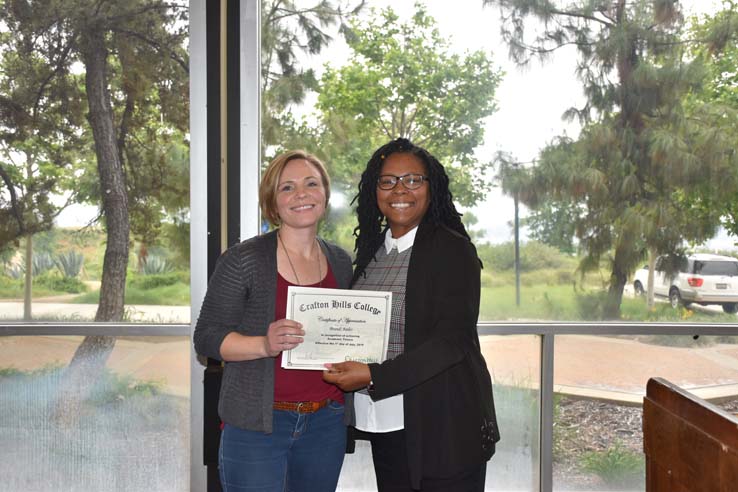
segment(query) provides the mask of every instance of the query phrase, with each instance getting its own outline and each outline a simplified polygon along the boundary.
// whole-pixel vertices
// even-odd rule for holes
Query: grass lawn
[[[514,285],[499,287],[484,287],[481,292],[480,321],[592,321],[597,308],[598,291],[594,289],[583,291],[574,289],[573,285],[521,285],[520,306],[516,306]],[[720,312],[708,312],[697,309],[674,309],[667,303],[657,302],[655,307],[649,310],[644,298],[633,298],[625,295],[621,305],[622,320],[626,321],[677,322],[682,321],[724,323],[738,323],[737,315],[731,315]]]
[[[480,310],[480,320],[497,321],[538,320],[576,320],[581,318],[576,313],[575,291],[571,285],[549,285],[521,286],[520,297],[520,306],[516,306],[516,293],[514,285],[499,287],[482,287]]]

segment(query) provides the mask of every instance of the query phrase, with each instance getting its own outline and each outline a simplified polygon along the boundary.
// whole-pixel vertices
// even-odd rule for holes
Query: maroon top
[[[344,399],[343,394],[339,388],[323,381],[321,371],[309,370],[285,369],[281,367],[282,361],[281,352],[275,359],[275,374],[274,401],[289,401],[293,402],[304,401],[320,401],[328,398],[343,403]],[[277,273],[277,286],[275,308],[275,320],[283,319],[286,315],[287,290],[290,285],[297,285],[289,282]],[[322,282],[304,286],[311,287],[337,288],[337,283],[329,264],[328,270]]]

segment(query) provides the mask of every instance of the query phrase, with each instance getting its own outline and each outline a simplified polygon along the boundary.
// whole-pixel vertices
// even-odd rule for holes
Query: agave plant
[[[166,273],[172,271],[173,269],[172,265],[164,258],[156,255],[149,255],[146,260],[143,264],[142,269],[142,273],[145,275],[157,274]]]
[[[5,274],[14,279],[19,279],[24,276],[25,269],[23,264],[16,264],[12,263],[5,266]]]
[[[58,254],[54,261],[56,266],[65,278],[75,278],[80,274],[84,261],[84,257],[80,252],[72,250],[67,252]]]
[[[38,276],[53,268],[55,265],[54,261],[49,253],[43,252],[39,253],[34,253],[32,260],[32,273],[34,277]]]

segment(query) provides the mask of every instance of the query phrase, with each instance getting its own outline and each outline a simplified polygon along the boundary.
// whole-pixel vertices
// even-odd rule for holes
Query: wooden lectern
[[[647,391],[643,408],[643,436],[646,459],[646,492],[738,492],[738,418],[697,397],[661,378],[651,378],[647,384]]]

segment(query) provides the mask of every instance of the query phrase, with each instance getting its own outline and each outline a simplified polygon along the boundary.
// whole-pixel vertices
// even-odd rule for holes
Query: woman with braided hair
[[[350,362],[327,364],[324,379],[345,391],[356,391],[346,405],[353,404],[355,415],[352,423],[357,438],[370,440],[379,491],[484,491],[486,464],[499,437],[494,411],[491,381],[480,347],[476,328],[479,308],[481,263],[453,203],[448,178],[442,165],[429,152],[405,139],[397,139],[379,148],[369,161],[360,181],[358,195],[355,268],[352,289],[393,291],[393,302],[387,359],[381,365]]]

